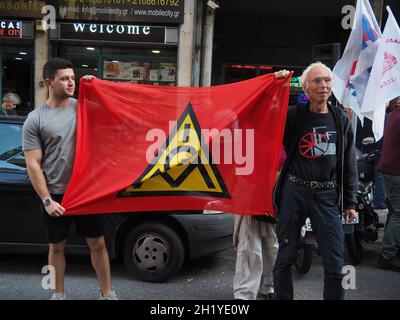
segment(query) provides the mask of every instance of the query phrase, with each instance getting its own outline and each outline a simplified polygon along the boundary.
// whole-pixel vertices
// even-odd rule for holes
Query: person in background
[[[386,110],[387,114],[388,114],[396,109],[400,106],[400,97],[398,97],[390,101],[388,105]]]
[[[275,218],[266,215],[254,216],[235,215],[233,242],[237,252],[233,285],[234,299],[239,300],[272,300],[272,296],[274,292],[273,277],[272,273],[278,250],[278,243],[274,228]],[[289,75],[289,71],[284,70],[275,73],[276,79],[284,78]],[[281,149],[279,171],[282,166],[285,158],[283,145]]]
[[[367,137],[374,137],[372,129],[372,121],[366,118],[364,120],[364,125],[361,125],[361,121],[357,119],[356,148],[359,149],[363,154],[367,153],[368,154],[372,152],[376,155],[371,161],[370,165],[372,166],[373,178],[373,208],[379,210],[386,209],[387,207],[385,203],[386,196],[382,174],[379,172],[378,165],[382,151],[383,137],[378,141],[371,144],[363,145],[362,140]]]
[[[9,92],[3,96],[2,103],[0,111],[0,115],[13,116],[17,115],[16,108],[21,102],[20,98],[17,94]]]
[[[384,269],[400,272],[400,260],[399,256],[400,240],[400,96],[390,102],[387,111],[389,112],[384,131],[384,138],[382,150],[382,155],[379,164],[379,169],[383,175],[385,188],[388,200],[388,204],[389,212],[384,230],[383,243],[381,254],[378,261],[378,267]]]

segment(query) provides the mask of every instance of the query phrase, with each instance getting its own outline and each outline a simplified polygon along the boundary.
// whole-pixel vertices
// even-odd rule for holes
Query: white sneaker
[[[101,291],[100,292],[98,300],[119,300],[115,292],[114,291],[110,291],[107,295],[103,295]]]
[[[50,299],[51,300],[66,300],[66,298],[64,294],[62,293],[53,293]]]

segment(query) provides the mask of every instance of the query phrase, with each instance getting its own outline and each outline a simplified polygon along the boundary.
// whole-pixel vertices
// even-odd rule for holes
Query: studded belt
[[[313,181],[305,180],[303,179],[290,174],[288,174],[288,180],[293,182],[299,185],[303,185],[308,187],[312,189],[323,190],[335,189],[336,183],[333,181],[326,181],[322,182],[318,181]]]

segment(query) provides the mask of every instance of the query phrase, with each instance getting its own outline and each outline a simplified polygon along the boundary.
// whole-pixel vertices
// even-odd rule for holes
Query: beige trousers
[[[245,300],[256,300],[258,292],[262,294],[274,293],[273,284],[273,267],[276,259],[278,248],[277,238],[272,224],[258,221],[250,216],[245,216],[235,215],[235,225],[233,239],[237,252],[234,281],[233,282],[234,298]]]

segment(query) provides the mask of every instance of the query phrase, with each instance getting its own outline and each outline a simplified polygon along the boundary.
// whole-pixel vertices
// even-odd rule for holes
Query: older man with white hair
[[[0,110],[0,115],[12,116],[17,115],[16,111],[15,110],[17,106],[21,103],[20,97],[17,94],[9,92],[3,95],[2,104]]]
[[[355,211],[357,184],[357,169],[354,148],[354,137],[350,121],[342,111],[328,102],[332,87],[332,71],[325,65],[318,62],[310,65],[304,72],[300,79],[303,89],[311,101],[305,106],[296,105],[289,107],[287,117],[283,142],[287,156],[275,193],[275,202],[278,214],[277,233],[279,244],[279,250],[273,273],[274,275],[275,299],[293,299],[293,288],[291,268],[296,259],[298,238],[302,227],[309,215],[322,256],[325,274],[323,299],[344,299],[344,291],[342,284],[343,274],[344,236],[341,220],[343,209],[345,220],[350,221],[356,217]]]

